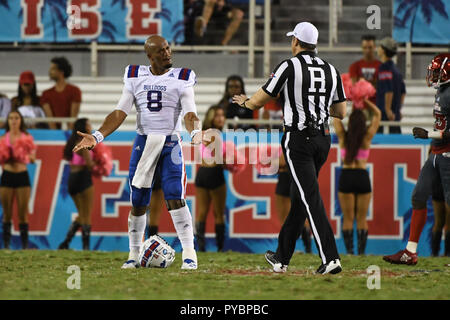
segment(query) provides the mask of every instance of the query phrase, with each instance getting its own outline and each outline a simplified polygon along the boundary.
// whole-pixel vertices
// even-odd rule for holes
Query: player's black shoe
[[[319,274],[328,274],[326,273],[336,274],[342,271],[342,269],[339,258],[331,261],[326,264],[322,264],[317,270],[316,273]]]
[[[275,258],[275,253],[272,251],[268,250],[265,254],[265,258],[268,263],[273,267],[273,271],[277,273],[283,273],[287,271],[287,265],[284,265]]]

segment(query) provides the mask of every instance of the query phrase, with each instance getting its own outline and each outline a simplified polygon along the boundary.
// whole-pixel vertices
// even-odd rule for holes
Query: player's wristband
[[[428,133],[428,138],[437,139],[442,139],[443,137],[443,132],[441,131],[432,131]]]
[[[102,133],[98,131],[95,131],[92,135],[95,139],[97,144],[101,143],[104,139],[104,137]]]
[[[202,131],[198,129],[194,129],[196,130],[192,130],[191,133],[191,141],[195,135],[200,132]]]

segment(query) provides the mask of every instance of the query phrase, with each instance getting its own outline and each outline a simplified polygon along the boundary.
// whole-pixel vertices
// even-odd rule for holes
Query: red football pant
[[[413,211],[410,226],[410,234],[409,241],[418,243],[422,231],[427,219],[427,209],[423,209],[417,210],[418,209],[413,209]]]

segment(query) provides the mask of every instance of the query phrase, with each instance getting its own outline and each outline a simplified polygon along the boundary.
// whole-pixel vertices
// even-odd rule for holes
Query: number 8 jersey
[[[193,70],[182,68],[170,68],[169,71],[161,75],[155,75],[151,73],[150,66],[136,65],[130,65],[125,68],[123,93],[116,110],[121,110],[128,114],[132,109],[133,101],[137,111],[136,126],[137,133],[141,135],[156,134],[169,135],[181,132],[181,117],[190,112],[196,112],[193,87],[196,82],[196,76]]]

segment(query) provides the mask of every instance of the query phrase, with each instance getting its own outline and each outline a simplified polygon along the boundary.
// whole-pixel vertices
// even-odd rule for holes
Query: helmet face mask
[[[427,84],[430,87],[438,88],[442,85],[450,82],[450,54],[440,54],[433,58],[433,59],[429,65],[428,65],[426,78]]]

